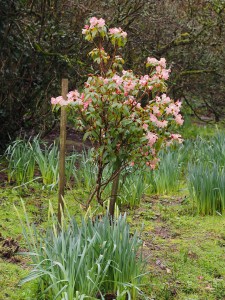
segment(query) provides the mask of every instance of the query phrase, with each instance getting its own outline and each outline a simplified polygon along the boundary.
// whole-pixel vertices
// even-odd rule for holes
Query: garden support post
[[[62,213],[64,210],[64,202],[63,202],[65,182],[65,161],[66,141],[66,107],[62,105],[61,109],[60,124],[60,143],[59,164],[59,181],[58,202],[58,224],[61,225],[62,221]],[[68,79],[62,79],[62,96],[65,100],[67,99],[68,87]]]

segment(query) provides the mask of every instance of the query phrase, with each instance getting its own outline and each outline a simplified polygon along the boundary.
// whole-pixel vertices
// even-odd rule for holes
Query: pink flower
[[[122,70],[122,74],[125,75],[129,74],[129,72],[125,70]]]
[[[60,106],[66,106],[70,103],[62,98],[59,103]]]
[[[157,164],[159,161],[159,159],[158,158],[154,158],[152,161],[148,162],[145,163],[147,164],[145,165],[150,166],[151,169],[155,169]]]
[[[147,75],[143,76],[142,75],[140,81],[139,79],[139,84],[143,86],[147,85],[149,78],[149,76]]]
[[[147,59],[147,63],[154,66],[158,65],[159,61],[155,58],[150,58],[149,56]]]
[[[63,99],[62,96],[58,96],[60,97],[54,98],[52,96],[51,101],[52,106],[53,105],[55,105],[59,104],[60,100]]]
[[[139,103],[137,103],[136,108],[139,109],[141,108],[141,104]]]
[[[169,69],[163,69],[161,73],[163,79],[168,80],[169,76],[169,73],[172,71]]]
[[[180,134],[171,134],[170,136],[173,140],[177,140],[179,142],[177,143],[182,143],[183,141],[183,139],[182,139]]]
[[[62,96],[59,96],[55,98],[51,98],[51,104],[55,105],[59,104],[60,106],[64,106],[68,105],[71,101],[64,100]]]
[[[130,166],[134,166],[135,163],[132,161],[130,164]]]
[[[160,66],[165,69],[166,67],[166,59],[165,58],[161,58],[159,62]]]
[[[101,18],[98,20],[98,27],[102,27],[105,26],[105,20]]]
[[[92,28],[98,24],[98,19],[96,17],[92,17],[90,20],[90,26],[91,24],[90,28]]]
[[[88,26],[90,25],[85,25],[83,29],[82,30],[82,34],[86,34],[88,31],[90,27]]]
[[[84,28],[83,30],[82,28],[82,34],[86,35],[85,34],[89,31],[88,30]]]
[[[83,109],[86,110],[91,102],[92,102],[92,100],[90,97],[88,100],[83,103]]]
[[[150,163],[150,168],[154,170],[155,169],[157,164],[159,161],[159,159],[158,158],[154,158]]]
[[[157,73],[159,73],[160,74],[162,70],[161,66],[157,66],[156,69]]]
[[[71,91],[67,94],[67,98],[69,102],[72,102],[78,99],[80,96],[79,92],[76,90],[72,91]]]
[[[182,103],[181,101],[177,100],[175,103],[178,107],[179,109],[181,107]]]
[[[101,18],[99,19],[95,18],[97,17],[92,17],[90,20],[90,24],[90,29],[94,28],[96,25],[99,29],[100,28],[102,27],[105,26],[105,20]],[[84,31],[84,33],[83,32],[82,30],[82,32],[83,34],[85,34],[85,30],[88,30],[89,28],[89,27],[86,27],[89,25],[86,25]]]
[[[161,103],[163,104],[167,104],[171,102],[170,96],[169,98],[166,94],[162,94],[161,99]]]
[[[110,34],[117,34],[121,32],[123,30],[120,28],[110,28],[109,31]]]
[[[125,32],[119,27],[120,28],[110,28],[109,30],[109,34],[112,35],[119,34],[124,38],[128,37],[127,36],[127,33]]]
[[[148,129],[148,125],[147,124],[143,124],[142,126],[144,130],[147,130]]]
[[[176,117],[179,113],[180,109],[179,108],[176,104],[172,103],[167,107],[166,108],[166,114],[172,114]]]
[[[157,127],[162,128],[163,128],[167,127],[168,123],[168,121],[166,120],[161,121],[157,120],[155,123]]]
[[[152,108],[154,114],[159,116],[160,115],[161,115],[159,108],[159,107],[154,105]]]
[[[153,122],[157,122],[158,120],[156,116],[152,114],[150,114],[150,120]]]
[[[116,75],[115,74],[112,78],[112,79],[117,85],[121,85],[123,81],[123,80],[120,76]]]
[[[125,81],[124,84],[124,92],[127,93],[135,88],[135,82],[131,81],[133,80],[127,80],[129,81]]]
[[[157,141],[158,137],[157,135],[151,132],[147,132],[146,138],[147,136],[149,146],[152,147],[155,143]]]
[[[178,125],[182,125],[184,121],[181,114],[178,114],[175,118],[175,120]]]

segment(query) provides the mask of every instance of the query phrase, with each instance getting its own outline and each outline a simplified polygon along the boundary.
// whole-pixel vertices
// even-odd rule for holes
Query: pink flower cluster
[[[166,115],[172,115],[178,125],[182,125],[184,121],[181,114],[180,113],[181,101],[176,101],[174,104],[171,100],[166,94],[162,94],[161,97],[157,96],[156,99],[156,103],[158,106],[159,107],[166,104],[165,111]],[[157,110],[157,106],[154,106],[152,107],[153,113],[152,117],[150,116],[152,122],[155,122],[156,124],[158,127],[162,127],[164,126],[163,125],[167,126],[165,122],[162,124],[160,124],[163,126],[158,126],[160,123],[158,123],[156,116],[161,116],[159,108]]]
[[[166,120],[158,120],[158,119],[154,114],[150,113],[150,120],[159,128],[164,128],[168,126],[168,121]]]
[[[129,105],[133,107],[134,108],[140,109],[141,107],[141,103],[137,102],[133,96],[130,96],[129,99],[125,100],[124,103],[125,105]]]
[[[161,66],[162,68],[166,68],[166,62],[165,58],[160,58],[162,59],[158,60],[155,58],[148,57],[147,60],[147,64],[150,66]]]
[[[69,101],[65,100],[62,96],[59,96],[55,98],[52,97],[51,99],[51,103],[52,105],[56,105],[65,106],[69,104]]]
[[[126,38],[127,37],[127,33],[125,32],[119,27],[120,28],[110,28],[109,30],[109,34],[112,35],[118,35],[124,37],[122,38]]]
[[[169,105],[166,109],[166,114],[168,115],[170,114],[174,116],[175,118],[175,122],[176,120],[177,124],[182,125],[184,121],[181,114],[179,114],[181,105],[181,103],[182,102],[178,101],[177,102],[169,104]]]
[[[146,137],[147,137],[149,146],[152,147],[155,143],[157,141],[158,137],[156,134],[149,131],[148,130]]]
[[[90,20],[90,28],[92,28],[96,26],[98,27],[102,27],[105,26],[105,20],[101,18],[99,19],[95,18],[97,17],[92,17]]]
[[[155,58],[148,57],[146,66],[148,66],[155,67],[156,71],[156,73],[153,77],[154,79],[159,78],[161,78],[168,81],[169,75],[171,71],[170,69],[166,69],[166,62],[165,58],[160,58],[162,59],[158,60]]]
[[[152,161],[146,162],[147,167],[148,165],[153,171],[155,169],[160,159],[155,157],[151,160]]]
[[[55,98],[52,97],[51,100],[51,104],[54,105],[66,106],[71,104],[81,106],[82,110],[86,110],[91,102],[92,102],[92,99],[90,98],[85,101],[84,100],[85,97],[83,92],[81,95],[77,90],[73,90],[75,91],[70,91],[67,95],[67,100],[63,99],[62,95]]]
[[[105,26],[105,20],[101,18],[99,19],[95,18],[97,17],[92,17],[89,22],[90,22],[90,27],[89,25],[85,25],[84,28],[83,30],[82,28],[82,34],[87,34],[89,30],[95,28],[93,27],[101,28]]]
[[[171,134],[170,137],[174,140],[176,140],[180,143],[184,142],[183,141],[183,139],[182,139],[180,134]]]
[[[143,77],[142,75],[139,81],[139,84],[142,86],[147,86],[150,79],[149,75],[144,75]]]

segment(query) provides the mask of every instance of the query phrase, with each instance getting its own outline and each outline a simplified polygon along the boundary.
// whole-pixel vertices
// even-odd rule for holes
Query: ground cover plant
[[[136,295],[140,293],[140,287],[143,265],[140,249],[142,242],[138,238],[137,232],[131,238],[129,227],[126,221],[126,216],[120,216],[117,221],[111,224],[110,220],[106,215],[102,220],[94,219],[82,220],[80,225],[73,219],[69,218],[69,224],[65,222],[65,218],[59,233],[57,233],[57,219],[53,217],[53,224],[48,229],[45,237],[41,234],[37,232],[36,228],[31,225],[27,217],[27,223],[22,225],[29,249],[27,255],[31,256],[33,263],[33,268],[29,275],[20,282],[23,283],[39,278],[40,280],[40,293],[48,299],[60,298],[61,299],[81,299],[85,298],[98,299],[110,299],[113,297],[119,299],[136,299]],[[139,250],[139,259],[135,258]]]
[[[196,199],[199,213],[203,214],[210,214],[223,213],[225,206],[224,207],[225,201],[224,186],[223,181],[224,183],[225,169],[224,171],[225,155],[224,149],[225,144],[224,133],[218,133],[209,140],[205,140],[199,139],[197,140],[193,149],[193,155],[189,162],[188,169],[188,176],[189,188],[191,196]]]
[[[33,181],[41,179],[43,187],[47,187],[52,189],[57,188],[59,168],[59,148],[56,142],[48,144],[42,141],[38,137],[34,137],[32,141],[25,138],[21,139],[17,139],[16,141],[9,145],[5,152],[4,158],[5,157],[7,162],[8,182],[16,181],[18,187],[21,186],[27,185]],[[75,169],[75,164],[79,156],[79,154],[74,151],[66,156],[65,169],[65,175],[68,183],[72,177],[76,174]],[[37,174],[34,172],[37,171]]]
[[[18,186],[25,183],[34,180],[35,162],[34,153],[33,149],[33,145],[30,141],[20,140],[19,139],[15,141],[10,145],[9,145],[5,153],[8,161],[8,177],[9,183],[11,180],[15,180]]]

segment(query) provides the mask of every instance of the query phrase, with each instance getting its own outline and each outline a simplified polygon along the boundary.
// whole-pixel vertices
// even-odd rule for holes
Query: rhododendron
[[[152,169],[156,168],[159,160],[157,156],[160,149],[174,141],[182,142],[182,138],[178,134],[169,132],[184,123],[180,113],[181,101],[174,102],[166,93],[167,87],[166,81],[171,71],[167,69],[165,57],[159,60],[148,56],[146,65],[149,73],[141,75],[134,74],[133,70],[123,70],[124,59],[116,52],[126,44],[127,34],[120,28],[107,28],[104,20],[92,17],[82,31],[88,41],[94,41],[95,47],[89,54],[93,61],[93,67],[97,66],[99,72],[89,75],[87,80],[79,90],[69,92],[66,99],[59,97],[50,99],[53,105],[67,105],[75,114],[75,122],[79,129],[84,131],[84,138],[88,137],[95,147],[95,158],[98,168],[96,185],[91,194],[88,203],[96,196],[99,203],[103,204],[103,191],[109,182],[116,179],[121,171],[128,166],[142,167],[147,165]],[[111,166],[112,172],[108,174],[108,178],[103,180],[103,173],[107,165]],[[108,53],[103,47],[109,41],[111,42],[112,54]],[[114,191],[114,195],[118,193]]]
[[[161,72],[162,78],[166,80],[168,80],[169,76],[169,73],[172,71],[169,69],[163,69]]]
[[[101,18],[99,19],[95,18],[97,17],[92,17],[90,20],[90,27],[89,26],[85,26],[85,30],[86,28],[94,28],[96,26],[99,28],[104,26],[105,24],[105,20]]]
[[[175,116],[175,121],[178,123],[176,124],[183,125],[184,120],[183,119],[181,114],[179,114]]]
[[[120,34],[123,38],[126,38],[127,37],[127,33],[125,32],[120,28],[110,28],[109,31],[109,35],[116,35]]]
[[[166,67],[166,62],[165,58],[161,58],[159,62],[160,66],[165,69]]]
[[[170,137],[174,140],[176,140],[180,143],[184,142],[183,141],[183,139],[182,139],[180,134],[171,134]]]
[[[155,134],[151,132],[147,132],[147,135],[148,143],[150,146],[151,147],[154,145],[158,138],[159,137]]]
[[[147,63],[150,65],[155,66],[157,66],[159,62],[158,61],[156,58],[152,58],[148,57],[147,59]]]

